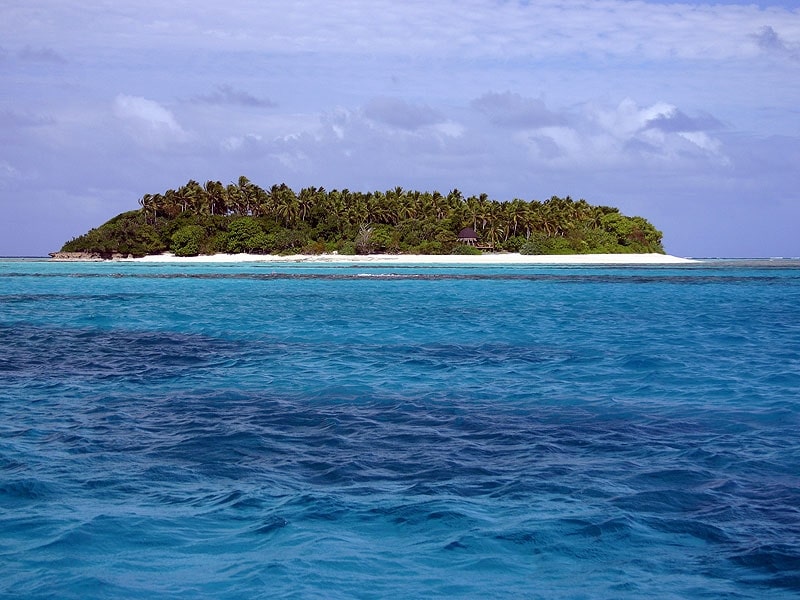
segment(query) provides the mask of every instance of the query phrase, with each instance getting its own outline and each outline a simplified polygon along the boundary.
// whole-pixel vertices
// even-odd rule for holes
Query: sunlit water
[[[521,598],[791,598],[800,594],[800,267],[794,263],[714,263],[676,267],[461,267],[95,264],[0,261],[0,596],[27,598]]]

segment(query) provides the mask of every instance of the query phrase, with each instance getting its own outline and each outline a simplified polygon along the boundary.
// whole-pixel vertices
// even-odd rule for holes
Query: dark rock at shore
[[[115,252],[111,253],[89,252],[54,252],[49,254],[52,260],[61,261],[95,261],[112,260],[126,258],[133,258],[130,254],[126,255]]]

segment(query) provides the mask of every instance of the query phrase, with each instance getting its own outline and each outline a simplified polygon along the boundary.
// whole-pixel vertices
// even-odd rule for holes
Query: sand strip
[[[170,253],[131,259],[118,259],[125,262],[174,263],[244,263],[248,262],[267,263],[337,263],[360,264],[375,263],[390,264],[499,265],[574,264],[601,265],[649,265],[694,263],[699,261],[663,254],[598,254],[576,255],[523,255],[516,253],[489,253],[481,255],[390,255],[386,254],[356,255],[323,254],[319,255],[291,255],[287,256],[244,254],[221,254],[190,257],[176,257]]]

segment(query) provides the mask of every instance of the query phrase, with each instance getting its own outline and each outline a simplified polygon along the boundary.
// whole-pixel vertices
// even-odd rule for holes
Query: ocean
[[[800,593],[800,263],[791,261],[713,261],[677,266],[438,266],[434,265],[59,263],[40,260],[0,260],[0,598],[60,598],[796,598]]]

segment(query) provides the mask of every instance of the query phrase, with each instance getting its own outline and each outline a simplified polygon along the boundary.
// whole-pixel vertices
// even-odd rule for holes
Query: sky
[[[620,207],[624,214],[644,216],[663,232],[666,252],[683,257],[800,257],[800,1],[528,0],[336,0],[228,0],[224,2],[201,0],[4,0],[0,5],[0,256],[42,256],[121,212],[138,208],[139,198],[196,180],[236,181],[241,174],[262,187],[284,182],[297,191],[310,186],[367,192],[394,188],[487,195],[496,200],[543,200],[555,195]]]

